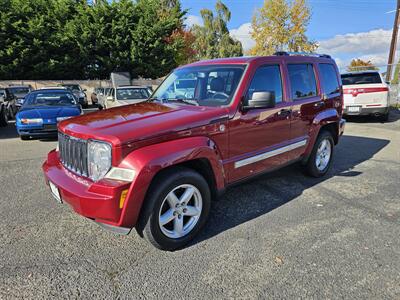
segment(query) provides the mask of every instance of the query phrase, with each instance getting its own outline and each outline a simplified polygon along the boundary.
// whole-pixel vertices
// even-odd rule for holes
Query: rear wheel
[[[389,119],[389,112],[384,114],[380,116],[379,115],[379,120],[382,122],[387,122]]]
[[[204,225],[208,217],[211,202],[210,189],[205,179],[199,174],[189,169],[183,168],[175,168],[168,171],[155,180],[147,196],[144,210],[141,217],[140,224],[137,228],[138,232],[157,248],[165,250],[174,250],[182,247],[195,237]]]
[[[6,127],[8,123],[8,115],[6,107],[4,105],[0,107],[0,127]]]
[[[331,133],[325,130],[319,134],[319,135],[315,144],[313,148],[310,156],[305,167],[307,174],[313,177],[321,177],[325,175],[328,171],[331,165],[333,154],[334,141]]]
[[[20,138],[22,140],[29,140],[30,137],[27,135],[21,135]]]

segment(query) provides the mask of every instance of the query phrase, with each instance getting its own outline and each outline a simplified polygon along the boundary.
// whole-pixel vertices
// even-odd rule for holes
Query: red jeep
[[[43,169],[52,193],[59,202],[66,202],[78,213],[117,233],[128,234],[133,227],[156,247],[171,250],[181,247],[194,238],[206,222],[210,209],[210,202],[228,187],[245,179],[300,161],[311,176],[319,177],[324,175],[331,165],[333,149],[344,129],[345,122],[342,118],[343,97],[340,77],[335,62],[327,55],[304,55],[281,52],[269,57],[243,57],[203,61],[177,68],[164,81],[147,102],[115,108],[77,117],[59,123],[59,147],[49,153]]]

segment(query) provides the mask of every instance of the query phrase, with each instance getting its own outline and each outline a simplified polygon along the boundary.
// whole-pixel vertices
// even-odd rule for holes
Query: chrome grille
[[[85,140],[76,138],[59,132],[58,134],[59,152],[59,156],[62,164],[69,170],[83,176],[88,176],[87,148],[87,141]]]

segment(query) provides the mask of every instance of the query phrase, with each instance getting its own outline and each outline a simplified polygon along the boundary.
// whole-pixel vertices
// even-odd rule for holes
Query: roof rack
[[[278,51],[274,53],[274,55],[279,56],[311,56],[325,58],[331,58],[331,56],[327,54],[321,54],[310,52],[292,52],[282,51]]]

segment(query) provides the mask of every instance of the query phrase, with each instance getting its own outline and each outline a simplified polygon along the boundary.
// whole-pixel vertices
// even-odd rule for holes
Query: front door
[[[227,167],[229,174],[229,183],[234,182],[281,165],[287,162],[287,148],[290,137],[290,130],[291,104],[285,101],[283,91],[281,65],[277,64],[275,65],[264,65],[259,67],[254,74],[247,92],[243,100],[245,105],[252,96],[253,92],[273,92],[275,96],[276,106],[272,108],[251,109],[244,111],[239,109],[233,119],[229,121],[229,143],[230,147]]]

